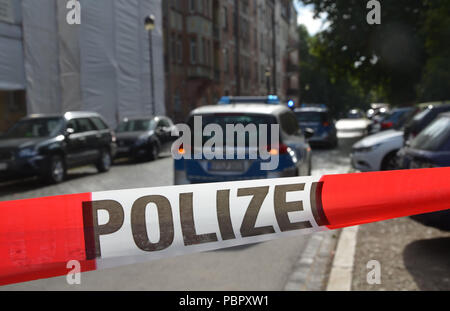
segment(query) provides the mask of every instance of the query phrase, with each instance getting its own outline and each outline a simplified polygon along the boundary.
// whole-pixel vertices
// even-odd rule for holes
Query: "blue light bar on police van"
[[[272,104],[276,105],[281,103],[277,95],[269,95],[267,96],[256,97],[250,96],[225,96],[220,99],[218,103],[219,104],[225,105],[230,104],[252,104],[250,103],[259,104]]]

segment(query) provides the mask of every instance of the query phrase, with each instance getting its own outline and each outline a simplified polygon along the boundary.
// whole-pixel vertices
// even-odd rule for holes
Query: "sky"
[[[312,35],[313,35],[327,27],[327,23],[326,22],[324,23],[326,16],[327,15],[322,15],[321,18],[315,19],[313,17],[314,15],[313,10],[313,6],[311,5],[306,6],[302,3],[299,1],[295,1],[295,3],[298,13],[298,23],[300,24],[304,24],[308,30],[311,36]]]

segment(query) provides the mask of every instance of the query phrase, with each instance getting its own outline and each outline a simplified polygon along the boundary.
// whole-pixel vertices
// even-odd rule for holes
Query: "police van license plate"
[[[208,169],[211,171],[225,171],[236,172],[240,172],[244,171],[244,161],[211,161],[213,162],[209,162]]]

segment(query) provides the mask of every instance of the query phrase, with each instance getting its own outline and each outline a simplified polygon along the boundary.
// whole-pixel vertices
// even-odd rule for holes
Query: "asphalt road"
[[[262,243],[203,253],[189,255],[127,266],[84,273],[81,276],[81,285],[68,285],[65,277],[54,278],[1,287],[0,290],[258,290],[283,290],[310,237],[301,235],[294,238],[288,238]],[[60,185],[45,186],[35,179],[0,185],[0,201],[21,199],[64,194],[124,189],[132,188],[171,185],[173,178],[172,161],[170,157],[164,157],[156,161],[145,163],[133,163],[123,162],[113,167],[109,173],[97,174],[95,169],[87,167],[70,172],[69,179]],[[349,150],[357,138],[341,140],[338,148],[333,150],[323,149],[314,149],[313,162],[313,175],[340,173],[346,173],[350,170]]]

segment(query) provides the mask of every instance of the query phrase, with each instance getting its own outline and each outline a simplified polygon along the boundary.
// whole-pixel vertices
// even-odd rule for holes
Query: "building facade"
[[[285,101],[298,99],[298,62],[297,13],[291,0],[168,0],[163,2],[164,22],[164,42],[166,77],[166,108],[168,115],[178,121],[183,121],[191,110],[198,106],[216,103],[222,95],[258,95],[277,94]]]
[[[66,111],[85,110],[100,112],[113,128],[121,118],[149,115],[155,110],[156,114],[165,114],[163,45],[162,12],[162,0],[137,0],[133,1],[89,0],[0,0],[0,118],[2,122],[0,132],[24,114],[43,113],[61,113]],[[68,23],[68,15],[71,9],[66,8],[69,2],[80,4],[80,24]],[[144,18],[151,14],[155,16],[155,28],[151,33],[152,49],[150,50],[149,34],[145,28]],[[152,52],[154,62],[150,65],[150,51]],[[155,92],[151,94],[152,84]],[[153,70],[153,81],[150,77]]]

